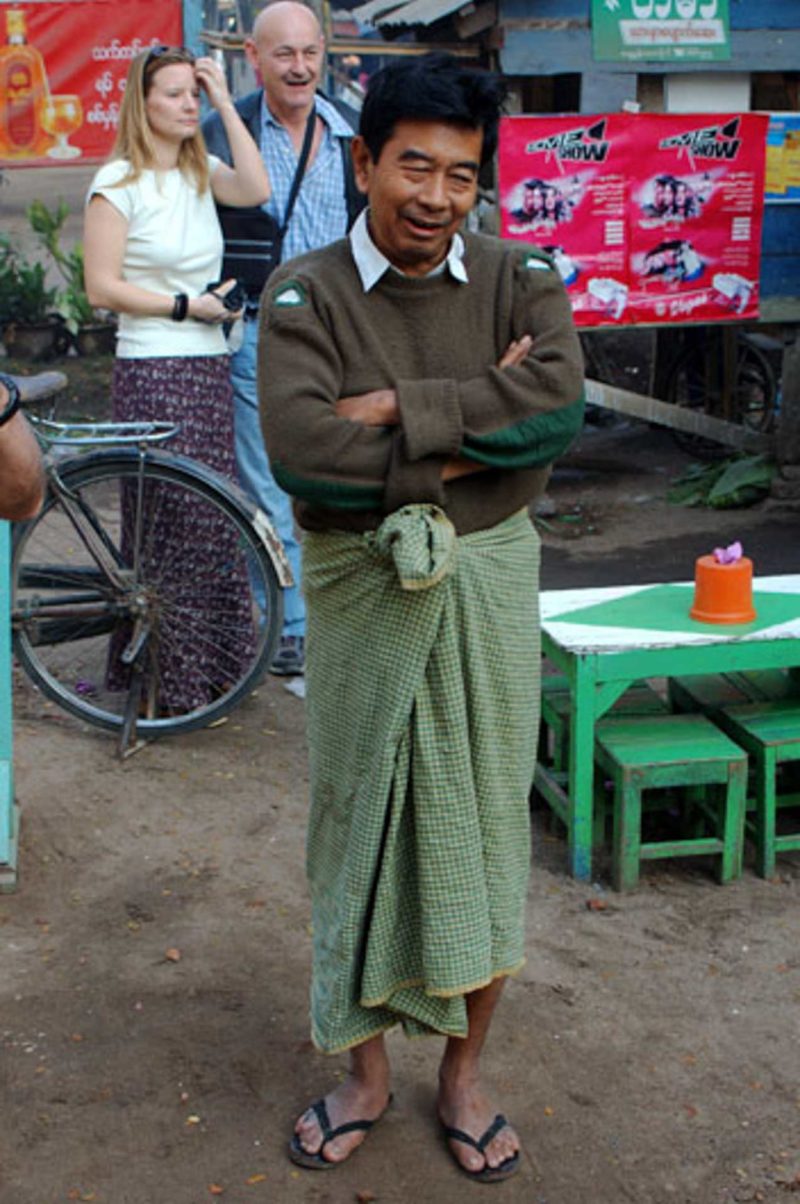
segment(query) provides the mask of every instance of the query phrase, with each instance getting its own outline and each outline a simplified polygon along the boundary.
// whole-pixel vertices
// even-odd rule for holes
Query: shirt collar
[[[331,102],[318,92],[315,97],[315,110],[318,116],[322,118],[332,135],[336,137],[352,137],[354,131],[344,118]],[[267,103],[266,94],[262,91],[261,107],[262,117],[262,123],[281,129],[285,128],[282,124],[271,112]]]
[[[359,215],[349,233],[350,248],[365,292],[369,292],[388,271],[398,271],[376,246],[369,232],[367,220],[367,210],[363,210]],[[447,270],[458,283],[467,284],[469,280],[463,257],[465,249],[461,235],[457,233],[453,236],[447,256],[440,268],[434,269],[434,272]]]

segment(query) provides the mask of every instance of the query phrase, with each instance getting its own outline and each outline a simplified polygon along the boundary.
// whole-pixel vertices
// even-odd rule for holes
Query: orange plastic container
[[[719,563],[713,555],[705,555],[696,560],[694,601],[689,613],[691,618],[708,623],[730,624],[751,622],[756,616],[752,593],[752,561],[745,556],[730,564]]]

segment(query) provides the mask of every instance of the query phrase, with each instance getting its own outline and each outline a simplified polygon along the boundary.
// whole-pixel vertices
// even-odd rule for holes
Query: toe
[[[486,1164],[486,1159],[481,1153],[462,1142],[452,1141],[450,1145],[456,1159],[466,1169],[471,1172],[478,1172],[482,1170]]]
[[[298,1119],[294,1130],[300,1144],[305,1152],[311,1154],[319,1153],[322,1143],[322,1134],[315,1116],[310,1110],[304,1114]]]
[[[344,1146],[344,1143],[337,1140],[333,1140],[328,1142],[325,1146],[323,1156],[326,1161],[337,1163],[342,1162],[348,1155],[350,1151],[349,1147]]]
[[[485,1151],[487,1165],[494,1169],[519,1152],[519,1143],[515,1133],[510,1127],[506,1127],[494,1138]]]

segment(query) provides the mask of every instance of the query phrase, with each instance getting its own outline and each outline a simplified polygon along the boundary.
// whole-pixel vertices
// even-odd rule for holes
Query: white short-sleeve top
[[[129,170],[129,162],[119,159],[105,164],[96,174],[88,191],[87,202],[95,195],[101,195],[119,211],[129,223],[122,269],[124,279],[152,292],[167,294],[186,293],[189,297],[202,293],[208,284],[220,280],[223,239],[210,187],[200,196],[194,183],[177,168],[166,171],[145,170],[135,180],[119,185]],[[225,354],[227,349],[222,328],[187,318],[179,323],[167,317],[120,314],[117,356],[131,358]],[[209,155],[209,167],[211,175],[221,160]]]

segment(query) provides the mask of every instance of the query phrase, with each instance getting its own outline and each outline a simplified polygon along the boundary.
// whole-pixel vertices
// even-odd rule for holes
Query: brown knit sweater
[[[445,509],[459,534],[491,527],[536,498],[545,486],[548,466],[570,444],[582,421],[583,363],[565,290],[554,266],[535,249],[482,236],[465,234],[468,285],[457,282],[447,273],[412,278],[389,272],[365,295],[346,239],[298,258],[273,273],[262,298],[259,361],[259,386],[263,430],[275,480],[296,499],[297,520],[308,529],[370,530],[387,514],[409,502],[431,501]],[[396,389],[401,422],[395,426],[371,427],[336,416],[332,405],[340,398],[381,388]],[[487,470],[443,483],[440,476],[445,460],[458,454],[489,466]],[[521,365],[501,370],[495,366],[511,340],[531,334],[534,346]]]

